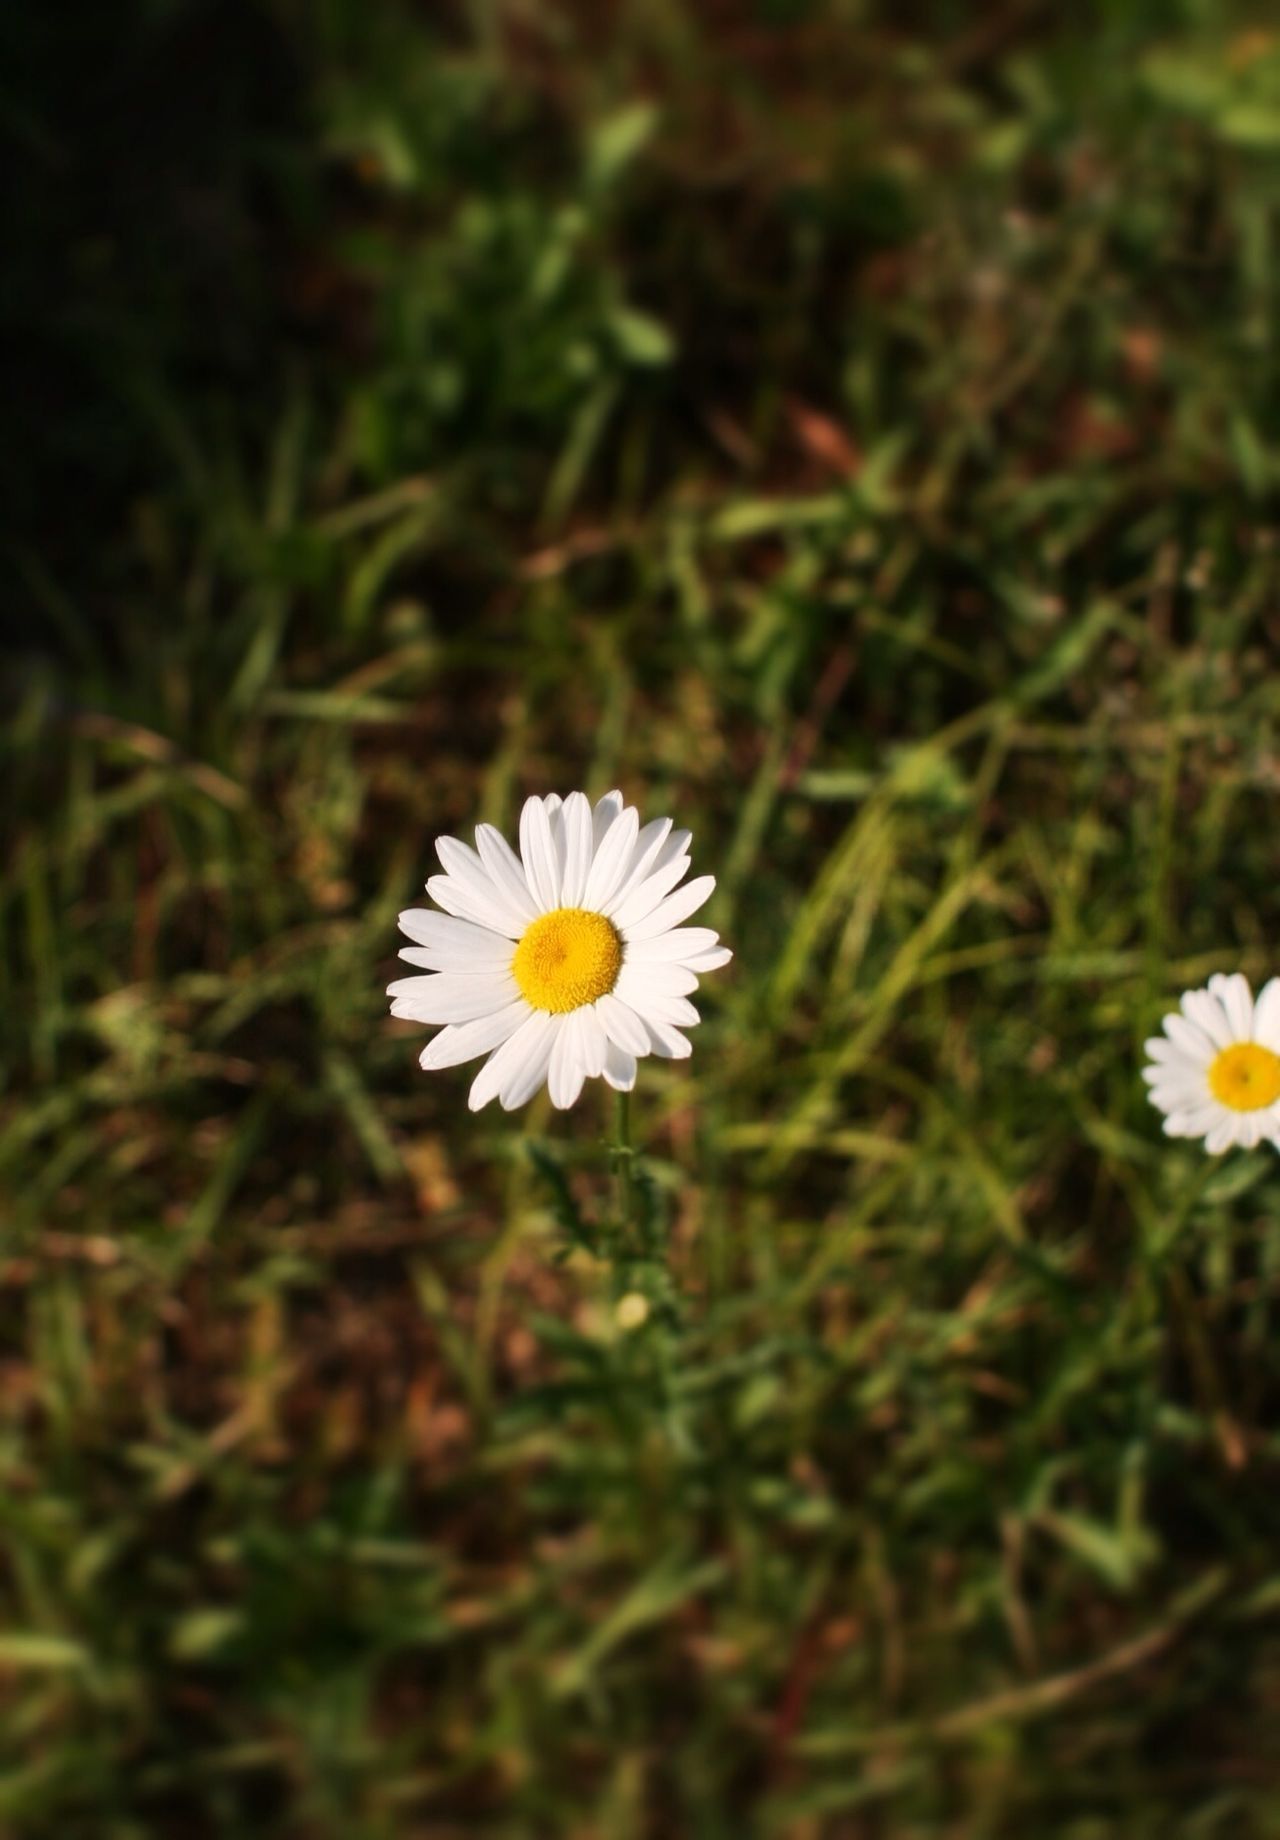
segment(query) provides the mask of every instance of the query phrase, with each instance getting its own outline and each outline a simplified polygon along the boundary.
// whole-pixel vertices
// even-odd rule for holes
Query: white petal
[[[513,955],[511,941],[495,934],[490,934],[499,948],[491,952],[462,953],[455,948],[445,950],[428,947],[403,947],[397,956],[406,963],[427,971],[447,972],[451,974],[489,976],[500,974],[510,969]]]
[[[1204,1137],[1220,1117],[1220,1108],[1215,1101],[1206,1104],[1202,1102],[1172,1109],[1169,1114],[1169,1120],[1165,1128],[1168,1134],[1190,1137]]]
[[[1217,974],[1209,979],[1209,989],[1222,1005],[1232,1032],[1232,1041],[1250,1040],[1253,1024],[1253,1001],[1248,981],[1241,973],[1228,975]]]
[[[1153,1091],[1184,1091],[1205,1094],[1209,1089],[1205,1069],[1185,1065],[1177,1066],[1165,1065],[1144,1070],[1143,1077]]]
[[[460,1023],[490,1015],[516,1000],[520,994],[513,977],[443,973],[398,980],[389,985],[387,994],[394,999],[391,1008],[392,1016],[428,1023]]]
[[[501,890],[526,924],[536,918],[539,912],[521,862],[499,831],[493,825],[481,824],[476,827],[475,836],[480,859],[494,884]]]
[[[659,973],[659,985],[662,995],[670,997],[687,997],[698,989],[698,973],[683,964],[644,966],[645,973],[654,972]]]
[[[448,835],[442,835],[435,840],[435,850],[443,871],[464,881],[471,875],[484,875],[483,867],[476,853],[464,843]]]
[[[451,882],[465,890],[481,904],[489,903],[504,921],[502,930],[523,924],[525,915],[506,889],[492,878],[477,853],[460,841],[450,837],[442,837],[436,840],[436,852]]]
[[[1223,1007],[1216,997],[1203,990],[1185,992],[1181,999],[1181,1008],[1185,1017],[1196,1026],[1220,1049],[1230,1046],[1234,1040],[1247,1039],[1234,1033]]]
[[[598,851],[604,837],[624,808],[624,798],[620,790],[615,789],[605,794],[596,804],[593,814],[593,847]]]
[[[424,1048],[420,1056],[420,1065],[424,1070],[433,1071],[459,1064],[490,1052],[512,1035],[529,1013],[529,1005],[521,999],[487,1016],[464,1024],[447,1026]]]
[[[545,1011],[530,1011],[516,1031],[491,1055],[473,1081],[468,1098],[469,1109],[478,1111],[502,1091],[509,1081],[514,1083],[529,1065],[529,1058],[547,1032],[553,1020]]]
[[[1182,1051],[1163,1036],[1148,1038],[1143,1045],[1144,1051],[1149,1058],[1158,1062],[1165,1062],[1181,1057]]]
[[[637,962],[659,962],[678,961],[683,963],[717,945],[719,935],[711,929],[700,927],[676,928],[647,940],[637,941],[628,958]]]
[[[718,946],[705,952],[681,961],[687,969],[702,974],[718,969],[732,960],[733,952],[725,946]]]
[[[559,1018],[548,1016],[551,1027],[543,1031],[526,1049],[522,1066],[503,1082],[500,1094],[500,1102],[505,1110],[513,1110],[529,1101],[546,1081],[550,1055],[557,1032],[555,1025]]]
[[[1148,1095],[1150,1102],[1165,1112],[1179,1111],[1203,1105],[1211,1098],[1202,1082],[1199,1086],[1182,1083],[1166,1083],[1151,1088]]]
[[[516,940],[524,930],[523,922],[498,897],[497,890],[490,885],[489,892],[478,894],[446,874],[430,877],[426,885],[428,894],[445,912]]]
[[[645,997],[642,1011],[638,1010],[646,1024],[660,1023],[682,1028],[697,1026],[700,1021],[699,1012],[684,997],[650,994]]]
[[[543,799],[555,856],[557,885],[562,888],[566,858],[565,832],[563,819],[564,803],[558,795],[548,795]]]
[[[1237,1115],[1228,1114],[1220,1118],[1206,1136],[1205,1145],[1210,1154],[1221,1154],[1236,1142]]]
[[[562,820],[565,843],[565,856],[560,898],[565,907],[577,907],[581,905],[591,864],[593,834],[591,806],[583,793],[576,791],[569,795],[564,804]]]
[[[664,1058],[677,1059],[687,1059],[692,1054],[692,1045],[678,1029],[660,1021],[649,1021],[646,1017],[645,1025],[650,1038],[652,1052]]]
[[[1180,1065],[1165,1065],[1144,1071],[1144,1079],[1148,1073],[1154,1076],[1148,1083],[1156,1090],[1171,1090],[1195,1092],[1203,1095],[1210,1091],[1206,1069],[1184,1064]]]
[[[663,868],[671,861],[688,855],[692,834],[688,829],[677,828],[672,830],[663,842],[654,859],[650,873]]]
[[[639,1010],[649,996],[686,996],[698,988],[698,976],[681,965],[667,964],[635,964],[626,959],[613,989],[622,1001]]]
[[[1280,1052],[1280,978],[1272,978],[1264,985],[1257,998],[1254,1014],[1253,1039],[1275,1052]]]
[[[603,912],[605,905],[617,891],[635,846],[639,827],[638,813],[632,806],[619,813],[598,842],[583,896],[583,904],[592,911]]]
[[[509,961],[512,952],[509,938],[490,929],[429,909],[409,909],[399,915],[399,928],[418,945],[443,951],[456,949],[460,961],[485,951],[501,954]]]
[[[1204,1139],[1220,1117],[1217,1107],[1208,1109],[1186,1109],[1170,1111],[1162,1128],[1167,1136]]]
[[[1246,1150],[1256,1148],[1265,1127],[1265,1112],[1255,1111],[1242,1115],[1237,1128],[1237,1143]]]
[[[636,1083],[637,1069],[636,1058],[611,1040],[607,1046],[607,1054],[604,1069],[604,1077],[607,1083],[617,1091],[631,1091]]]
[[[652,870],[672,828],[672,819],[664,818],[651,821],[639,830],[631,860],[625,870],[621,881],[611,900],[611,904],[601,910],[611,916],[613,911]]]
[[[1207,1066],[1216,1055],[1212,1041],[1198,1028],[1176,1013],[1164,1017],[1163,1026],[1170,1040],[1188,1057],[1198,1064]]]
[[[540,911],[549,913],[561,905],[559,865],[547,810],[543,800],[535,796],[527,800],[522,810],[520,824],[520,851],[527,880]]]
[[[1207,1081],[1208,1069],[1205,1064],[1196,1062],[1184,1055],[1172,1060],[1149,1063],[1142,1068],[1141,1076],[1146,1083],[1179,1082],[1197,1083],[1203,1087]]]
[[[588,1078],[599,1078],[603,1072],[607,1056],[608,1040],[604,1026],[593,1005],[587,1005],[574,1012],[579,1042]]]
[[[585,1064],[580,1050],[575,1020],[577,1012],[569,1012],[563,1019],[551,1052],[548,1079],[548,1088],[553,1105],[562,1110],[570,1108],[579,1096],[586,1074]]]
[[[417,927],[417,932],[429,934],[429,942],[420,946],[400,946],[399,955],[407,964],[416,964],[428,972],[471,972],[490,973],[511,971],[511,941],[502,933],[491,933],[488,927],[472,925],[470,920],[453,920],[449,914],[428,914],[423,908],[423,917],[434,925]]]
[[[632,1009],[611,993],[598,999],[595,1006],[610,1041],[618,1047],[634,1056],[645,1056],[651,1051],[649,1037],[640,1018]]]
[[[662,900],[683,877],[689,868],[689,859],[685,856],[675,856],[658,866],[619,904],[611,916],[615,924],[624,935],[658,906]]]
[[[623,930],[626,943],[649,938],[676,926],[705,903],[715,889],[715,877],[703,875],[670,896],[636,925]]]

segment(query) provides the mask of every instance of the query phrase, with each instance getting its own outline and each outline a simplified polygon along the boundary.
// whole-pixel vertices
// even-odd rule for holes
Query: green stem
[[[630,1093],[619,1090],[616,1095],[614,1146],[615,1153],[616,1203],[620,1236],[624,1244],[630,1245],[634,1196],[633,1189],[632,1154],[630,1127]]]

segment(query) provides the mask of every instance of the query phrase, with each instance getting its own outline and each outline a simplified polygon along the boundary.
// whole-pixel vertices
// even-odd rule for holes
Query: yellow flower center
[[[1209,1067],[1208,1082],[1214,1097],[1234,1111],[1253,1111],[1270,1105],[1280,1098],[1280,1057],[1268,1049],[1253,1043],[1240,1043],[1220,1051]]]
[[[613,989],[622,963],[622,940],[606,916],[579,908],[560,908],[537,918],[528,927],[517,944],[511,969],[522,993],[532,1007],[554,1013],[566,1012],[590,1003]]]

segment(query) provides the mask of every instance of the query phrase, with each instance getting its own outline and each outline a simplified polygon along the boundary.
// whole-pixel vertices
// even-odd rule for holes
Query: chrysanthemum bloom
[[[1206,1149],[1216,1155],[1234,1146],[1252,1148],[1265,1139],[1280,1146],[1280,979],[1270,979],[1254,1002],[1247,980],[1240,974],[1212,976],[1206,989],[1185,992],[1180,1001],[1181,1014],[1170,1014],[1163,1019],[1163,1033],[1144,1044],[1151,1064],[1143,1070],[1152,1101],[1165,1115],[1164,1131],[1174,1137],[1203,1137]]]
[[[601,1077],[620,1092],[632,1089],[640,1057],[686,1058],[692,1047],[681,1030],[700,1021],[688,999],[702,973],[723,965],[733,956],[712,930],[680,925],[709,898],[716,882],[708,875],[678,887],[687,870],[690,833],[661,818],[641,827],[637,812],[614,790],[592,808],[584,794],[530,798],[522,810],[518,857],[496,829],[483,823],[476,828],[476,851],[448,836],[435,844],[444,873],[427,881],[428,894],[444,912],[412,908],[398,916],[401,929],[414,943],[399,955],[431,975],[404,978],[388,986],[394,1016],[445,1026],[421,1054],[421,1065],[430,1071],[489,1055],[470,1089],[469,1106],[476,1111],[496,1096],[508,1111],[528,1101],[546,1081],[555,1107],[571,1107],[587,1077]]]

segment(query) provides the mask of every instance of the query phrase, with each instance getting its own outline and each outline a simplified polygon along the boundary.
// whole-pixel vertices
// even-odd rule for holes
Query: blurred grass
[[[1272,1153],[1212,1163],[1162,1140],[1136,1077],[1141,1041],[1177,989],[1217,968],[1276,971],[1277,313],[1280,39],[1261,13],[1198,1],[1050,6],[719,0],[713,5],[113,4],[5,20],[1,122],[18,176],[5,208],[3,523],[8,568],[0,1058],[1,1831],[19,1836],[739,1836],[1264,1836],[1280,1830],[1279,1238]],[[384,1016],[397,914],[428,874],[434,835],[512,817],[527,790],[610,785],[691,827],[736,964],[712,984],[692,1063],[645,1072],[636,1107],[679,1292],[625,1333],[606,1267],[562,1234],[595,1201],[602,1110],[470,1118],[463,1074],[419,1075],[416,1032]]]

